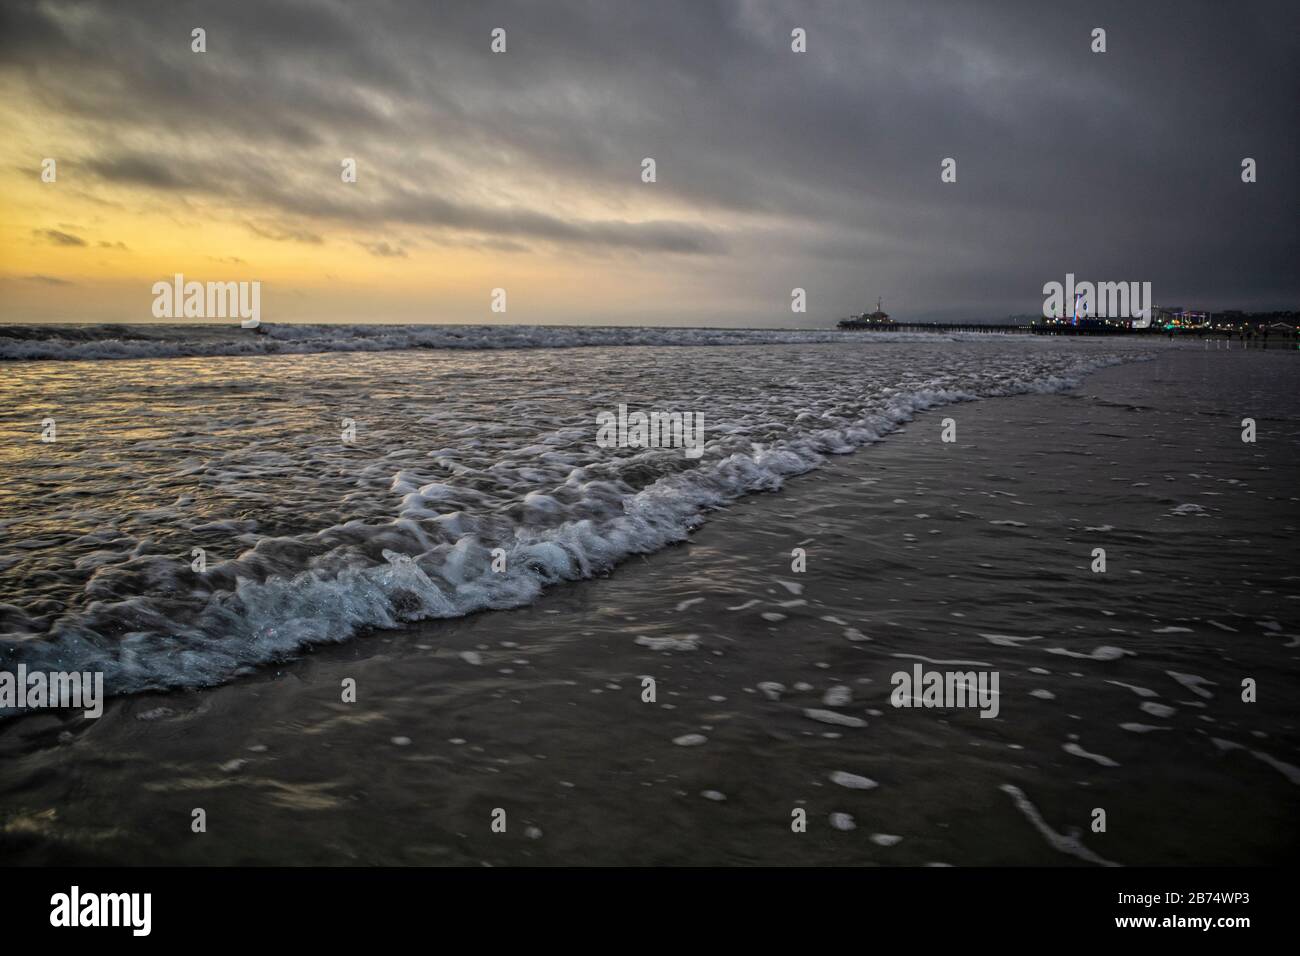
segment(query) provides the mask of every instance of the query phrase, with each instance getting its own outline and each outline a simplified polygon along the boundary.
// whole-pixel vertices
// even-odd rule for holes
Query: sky
[[[294,0],[141,3],[0,1],[0,321],[151,322],[152,284],[181,272],[190,281],[260,281],[263,321],[623,324],[821,328],[877,302],[898,319],[955,320],[1039,313],[1047,281],[1151,281],[1156,305],[1267,310],[1300,308],[1297,102],[1300,98],[1300,4],[1285,2],[855,2],[556,0],[529,3]],[[490,311],[495,288],[506,289],[506,314]],[[1256,160],[1256,182],[1242,182],[1242,159]],[[356,159],[357,182],[343,182],[342,161]],[[791,311],[794,288],[806,290],[806,312]],[[1106,53],[1092,52],[1094,28],[1105,29]],[[806,31],[806,52],[792,51],[792,30]],[[505,53],[490,49],[495,28],[505,30]],[[193,52],[193,29],[205,30],[206,52]],[[56,181],[42,181],[43,160],[55,159]],[[941,181],[946,158],[955,159],[956,182]],[[643,182],[643,159],[655,160],[655,182]]]

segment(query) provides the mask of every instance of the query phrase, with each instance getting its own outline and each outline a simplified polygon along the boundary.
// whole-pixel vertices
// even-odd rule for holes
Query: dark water
[[[10,862],[91,861],[228,863],[595,864],[1185,864],[1282,862],[1294,856],[1300,735],[1296,682],[1300,633],[1296,479],[1300,448],[1295,364],[1288,354],[1177,353],[1092,374],[1078,391],[969,402],[927,412],[882,442],[711,515],[684,544],[628,561],[597,579],[550,589],[528,607],[374,632],[215,688],[119,698],[100,721],[40,714],[0,726],[0,850]],[[915,664],[999,672],[999,716],[890,706],[891,674]],[[1241,442],[1241,418],[1257,420],[1258,441]],[[864,721],[865,727],[826,723],[821,710]],[[957,442],[940,442],[942,418],[955,419]],[[193,809],[207,811],[207,833],[190,832]],[[1093,548],[1106,548],[1106,573],[1091,571]],[[1241,701],[1242,679],[1257,681],[1257,702]],[[791,832],[792,811],[807,811],[807,833]],[[340,701],[343,680],[356,680],[357,703]],[[806,571],[791,570],[792,548],[806,550]],[[1096,808],[1106,811],[1106,832],[1090,830]],[[490,830],[496,809],[506,811],[506,833]],[[643,701],[643,678],[655,679],[656,701]]]

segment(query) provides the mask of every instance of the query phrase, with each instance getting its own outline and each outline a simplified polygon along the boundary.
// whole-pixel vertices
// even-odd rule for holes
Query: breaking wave
[[[312,645],[345,641],[363,631],[528,604],[547,586],[606,573],[624,559],[684,540],[712,510],[753,492],[778,490],[786,479],[880,439],[926,408],[985,397],[1066,390],[1092,369],[1146,356],[1137,349],[942,344],[928,339],[900,350],[806,348],[729,354],[700,350],[683,363],[642,363],[618,349],[524,359],[454,359],[458,404],[430,416],[426,391],[412,397],[412,384],[433,375],[426,357],[374,357],[348,367],[349,380],[322,382],[323,395],[357,388],[355,401],[378,403],[396,425],[375,450],[344,462],[334,445],[307,438],[298,418],[254,443],[237,427],[251,402],[232,399],[233,419],[178,371],[175,389],[196,426],[168,416],[169,437],[76,452],[67,464],[68,498],[51,497],[47,463],[32,460],[26,538],[20,517],[4,522],[11,545],[0,546],[0,577],[9,603],[0,604],[0,663],[41,669],[102,671],[111,694],[216,684]],[[706,412],[708,442],[695,462],[672,449],[597,449],[592,414],[635,388],[654,387],[661,407],[696,387],[693,400]],[[72,376],[89,410],[139,386],[103,371],[98,382]],[[244,549],[196,574],[188,559],[195,540],[228,554]],[[268,370],[262,403],[298,390]],[[627,336],[740,333],[597,330]],[[166,379],[171,362],[142,373],[150,382]],[[505,571],[493,570],[493,550],[505,551]],[[140,458],[131,469],[120,462],[124,448]],[[93,480],[99,490],[90,500],[81,484]],[[16,475],[17,504],[23,503],[23,475]],[[131,505],[133,492],[156,507]],[[537,383],[520,383],[529,368]]]

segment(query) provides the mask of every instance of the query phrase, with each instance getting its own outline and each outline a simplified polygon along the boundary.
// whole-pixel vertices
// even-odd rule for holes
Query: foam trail
[[[1060,834],[1047,825],[1037,808],[1018,787],[1010,784],[1002,784],[1000,789],[1009,795],[1016,806],[1047,841],[1050,846],[1057,851],[1100,866],[1115,867],[1122,865],[1101,857],[1083,845],[1077,836]]]

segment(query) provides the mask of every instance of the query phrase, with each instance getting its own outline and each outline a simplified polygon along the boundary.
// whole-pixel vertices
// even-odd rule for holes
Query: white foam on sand
[[[867,790],[876,788],[879,783],[869,778],[844,771],[834,771],[829,776],[830,781],[842,787],[850,789]]]
[[[813,708],[805,708],[803,712],[804,716],[810,719],[827,724],[858,728],[867,727],[867,721],[857,717],[823,709]]]
[[[1158,718],[1167,718],[1173,716],[1177,711],[1174,707],[1154,701],[1145,701],[1139,706],[1142,711]]]
[[[889,656],[897,658],[918,660],[935,665],[954,666],[970,666],[990,668],[995,665],[986,662],[966,660],[937,660],[921,655],[906,653],[894,653]]]
[[[700,645],[700,637],[696,634],[688,634],[680,637],[669,636],[659,637],[641,635],[636,638],[634,643],[648,648],[655,651],[693,651],[698,649]]]
[[[1165,671],[1168,675],[1193,693],[1203,698],[1212,699],[1213,693],[1205,689],[1206,686],[1217,686],[1216,683],[1200,676],[1172,671]]]
[[[987,633],[981,633],[980,636],[997,646],[1015,647],[1025,642],[1040,640],[1042,636],[1016,636]]]
[[[1088,653],[1081,653],[1058,647],[1047,649],[1048,653],[1080,659],[1088,659],[1102,661],[1110,661],[1119,659],[1125,656],[1132,656],[1136,653],[1114,646],[1104,645],[1096,648]]]
[[[1136,722],[1126,722],[1119,725],[1121,729],[1131,732],[1143,734],[1156,731],[1168,731],[1170,728]]]
[[[1076,834],[1067,835],[1056,832],[1047,824],[1038,810],[1021,789],[1011,784],[1004,784],[999,788],[1011,797],[1014,804],[1044,838],[1052,848],[1060,852],[1094,864],[1111,867],[1121,865],[1103,858],[1082,844]]]
[[[1242,750],[1281,773],[1291,783],[1300,786],[1300,768],[1277,759],[1264,752],[1248,748],[1234,742],[1219,738],[1211,738],[1214,744],[1222,751]]]
[[[1089,752],[1076,743],[1072,742],[1068,742],[1063,745],[1062,749],[1068,753],[1086,759],[1090,760],[1102,766],[1109,767],[1116,767],[1120,766],[1117,762],[1110,758],[1099,754]]]
[[[852,693],[849,687],[842,685],[836,685],[827,689],[824,693],[822,699],[822,703],[827,707],[844,707],[850,704],[852,700]]]

